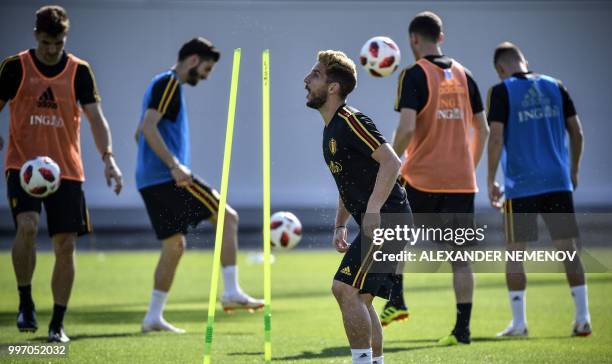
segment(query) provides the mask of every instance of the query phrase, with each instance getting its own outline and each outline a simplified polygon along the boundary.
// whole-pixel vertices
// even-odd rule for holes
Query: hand
[[[349,245],[347,241],[348,231],[346,227],[339,227],[334,230],[333,244],[337,252],[343,253],[347,251],[349,247]]]
[[[171,173],[173,178],[175,182],[178,187],[187,187],[192,185],[193,181],[192,174],[189,168],[179,163],[171,167]]]
[[[109,155],[104,159],[105,165],[105,169],[104,174],[107,182],[107,186],[112,187],[112,181],[114,180],[115,184],[114,191],[118,196],[122,189],[122,174],[115,161],[113,155]]]
[[[574,190],[577,189],[578,183],[578,171],[576,170],[572,170],[571,174],[571,178]],[[1,150],[1,145],[0,148]]]
[[[499,184],[495,181],[488,183],[488,194],[491,205],[494,208],[502,208],[502,205],[503,193]]]
[[[368,212],[367,210],[363,217],[361,227],[363,233],[367,239],[372,240],[374,235],[374,230],[380,227],[381,221],[380,211],[374,212]]]

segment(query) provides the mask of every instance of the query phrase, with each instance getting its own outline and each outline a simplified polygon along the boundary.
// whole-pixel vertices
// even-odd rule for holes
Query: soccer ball
[[[282,249],[290,249],[296,246],[299,242],[302,236],[302,226],[300,221],[293,213],[287,212],[275,212],[271,218],[271,243],[272,247]]]
[[[399,66],[401,55],[400,50],[396,43],[391,38],[384,36],[376,36],[367,41],[362,47],[360,55],[360,63],[372,76],[379,77],[385,77],[391,75]]]
[[[24,163],[20,170],[20,177],[21,187],[31,196],[39,198],[43,198],[57,191],[60,185],[60,167],[51,158],[44,156],[39,156]]]

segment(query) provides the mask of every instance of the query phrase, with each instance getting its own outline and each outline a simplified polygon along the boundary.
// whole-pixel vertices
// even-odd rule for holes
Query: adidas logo
[[[524,109],[518,111],[519,122],[523,122],[533,120],[538,120],[550,118],[557,118],[561,115],[560,106],[553,104],[552,100],[533,84],[525,94],[521,102],[521,107]]]
[[[521,297],[519,296],[514,296],[512,299],[512,301],[517,302],[517,301],[521,301]]]
[[[347,266],[340,270],[342,271],[339,271],[343,274],[350,276],[352,275],[350,270],[349,266]]]
[[[541,93],[541,92],[535,85],[531,85],[531,86],[527,92],[524,96],[522,102],[521,101],[522,106],[526,108],[531,107],[535,107],[547,105],[551,103],[550,99]]]
[[[57,104],[52,90],[49,86],[39,97],[37,102],[37,106],[41,108],[46,108],[57,109]]]

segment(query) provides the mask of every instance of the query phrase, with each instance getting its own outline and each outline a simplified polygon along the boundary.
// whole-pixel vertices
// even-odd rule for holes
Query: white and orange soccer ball
[[[38,156],[24,163],[20,170],[20,177],[21,187],[31,196],[39,198],[43,198],[57,191],[60,185],[60,168],[57,163],[50,158],[45,156]]]
[[[302,226],[300,221],[293,213],[281,211],[274,213],[271,217],[271,236],[270,234],[272,247],[279,249],[290,249],[296,246],[302,238]]]
[[[390,38],[385,36],[377,36],[368,40],[362,47],[360,55],[360,63],[372,76],[379,77],[385,77],[390,75],[398,68],[401,58],[401,53],[399,48],[395,42]]]

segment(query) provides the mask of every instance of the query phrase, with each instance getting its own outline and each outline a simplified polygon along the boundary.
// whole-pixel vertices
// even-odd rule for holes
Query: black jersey
[[[428,81],[425,73],[421,66],[415,63],[415,64],[405,69],[400,73],[396,98],[394,109],[399,112],[404,108],[414,109],[418,114],[426,105],[429,95]],[[464,67],[468,83],[468,91],[473,114],[478,114],[484,110],[479,89],[470,71]],[[444,55],[430,55],[423,57],[442,69],[450,69],[453,61],[450,57]]]
[[[372,153],[386,141],[370,118],[352,107],[342,105],[324,129],[323,136],[323,153],[325,161],[336,182],[340,196],[347,210],[359,221],[362,214],[366,212],[367,205],[374,188],[379,168],[379,163],[371,157]],[[407,205],[405,189],[396,182],[387,200],[381,209],[381,212],[404,212]]]
[[[4,60],[0,66],[0,100],[9,101],[15,97],[23,78],[23,72],[21,62],[17,54]],[[74,88],[75,96],[80,105],[86,105],[92,103],[100,102],[101,99],[98,92],[92,69],[88,63],[84,62],[78,65],[76,74],[74,80]],[[46,65],[39,61],[35,55],[35,50],[30,48],[29,52],[36,67],[44,76],[49,78],[57,76],[64,70],[68,60],[68,55],[64,52],[59,62],[54,65]]]
[[[488,110],[487,114],[489,124],[493,121],[500,122],[505,125],[507,122],[510,112],[510,102],[507,88],[505,83],[501,82],[491,88],[488,94]],[[573,102],[566,88],[559,79],[557,82],[562,98],[564,118],[568,118],[577,115],[577,113]],[[528,79],[539,75],[530,71],[528,72],[521,72],[513,74],[512,76],[521,79]]]

